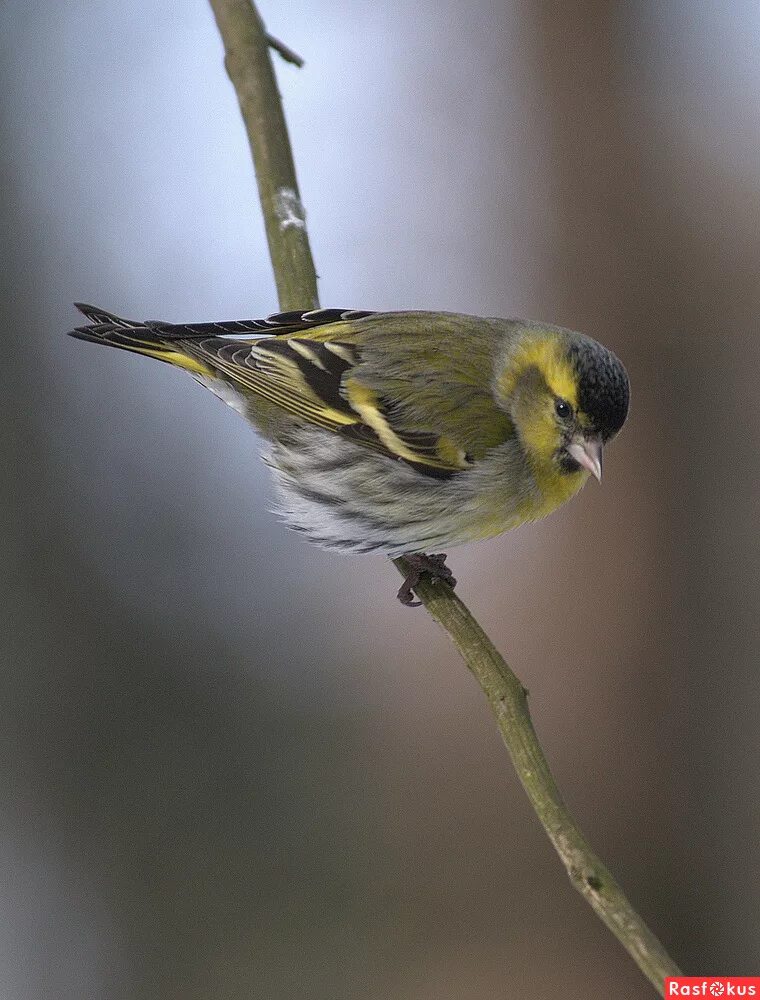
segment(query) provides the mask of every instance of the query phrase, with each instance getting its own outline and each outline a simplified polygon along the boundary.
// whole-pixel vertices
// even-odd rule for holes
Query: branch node
[[[600,892],[603,887],[603,880],[594,874],[591,874],[586,877],[586,883],[590,889],[595,892]]]
[[[266,40],[269,46],[279,54],[283,60],[300,68],[304,66],[304,60],[283,42],[270,34],[266,33]]]

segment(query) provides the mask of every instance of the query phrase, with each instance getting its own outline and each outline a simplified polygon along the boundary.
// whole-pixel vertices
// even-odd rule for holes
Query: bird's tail
[[[173,328],[168,324],[132,321],[87,304],[76,303],[76,308],[90,321],[88,325],[76,328],[69,334],[77,339],[106,345],[151,357],[185,369],[195,374],[209,375],[209,369],[184,351],[179,341],[183,327]]]

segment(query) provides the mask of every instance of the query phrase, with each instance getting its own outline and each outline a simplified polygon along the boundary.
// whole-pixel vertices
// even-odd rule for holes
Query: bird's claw
[[[450,568],[445,564],[446,555],[442,553],[438,554],[410,553],[404,556],[410,566],[410,570],[397,594],[398,600],[407,607],[417,607],[421,605],[422,601],[415,601],[413,592],[425,573],[429,575],[434,583],[438,581],[448,584],[453,590],[457,582]]]

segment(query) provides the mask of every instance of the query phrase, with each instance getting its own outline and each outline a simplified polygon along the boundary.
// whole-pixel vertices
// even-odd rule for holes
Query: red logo
[[[669,998],[691,997],[722,998],[743,997],[747,998],[756,997],[760,1000],[760,977],[684,977],[666,977],[664,984],[664,997]]]

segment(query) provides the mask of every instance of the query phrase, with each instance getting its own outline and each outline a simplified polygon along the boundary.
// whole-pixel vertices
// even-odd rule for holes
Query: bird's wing
[[[262,320],[180,325],[151,322],[133,324],[93,307],[79,307],[95,326],[75,331],[86,339],[104,339],[101,331],[110,324],[119,343],[133,336],[147,354],[146,339],[151,339],[175,356],[179,352],[245,393],[261,397],[295,417],[400,460],[429,475],[444,478],[468,468],[490,448],[504,441],[513,431],[507,415],[495,405],[491,389],[494,347],[487,324],[473,332],[473,317],[425,313],[378,313],[333,309],[280,313]]]

